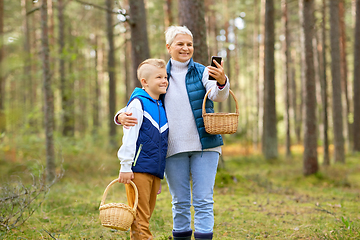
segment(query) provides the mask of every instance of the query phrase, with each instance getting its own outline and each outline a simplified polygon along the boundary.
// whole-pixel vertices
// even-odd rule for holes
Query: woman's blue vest
[[[136,152],[132,168],[132,172],[148,173],[160,178],[163,179],[164,175],[165,166],[168,142],[168,125],[164,107],[162,101],[153,99],[144,89],[136,88],[132,94],[128,103],[135,99],[139,99],[142,105],[143,111],[143,122],[140,128],[138,138],[136,144]]]
[[[188,67],[188,71],[186,75],[186,86],[189,99],[192,111],[194,116],[202,147],[202,149],[205,149],[217,147],[223,145],[223,141],[221,135],[216,135],[208,134],[205,130],[204,124],[202,116],[202,107],[203,99],[206,93],[206,90],[202,83],[202,79],[205,66],[202,65],[193,61],[191,57]],[[207,99],[205,107],[207,113],[213,113],[214,111],[213,107],[214,105],[211,100]],[[167,71],[168,79],[170,79],[171,74],[171,60],[167,64]]]

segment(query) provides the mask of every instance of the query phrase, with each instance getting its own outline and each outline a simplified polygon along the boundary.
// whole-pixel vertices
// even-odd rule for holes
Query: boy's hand
[[[119,173],[119,177],[118,179],[119,183],[130,184],[130,182],[133,178],[134,180],[134,176],[133,172],[121,172]]]
[[[133,117],[131,117],[132,113],[130,112],[122,112],[124,113],[120,113],[117,117],[117,122],[121,124],[127,129],[133,126],[138,123],[137,120],[137,118]]]
[[[162,190],[162,186],[161,183],[158,191],[157,194],[160,194]]]

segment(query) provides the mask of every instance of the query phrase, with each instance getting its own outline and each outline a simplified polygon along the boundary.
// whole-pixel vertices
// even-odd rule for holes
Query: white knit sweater
[[[188,68],[188,64],[190,60],[184,63],[171,59],[171,76],[169,80],[169,86],[165,98],[165,108],[168,120],[169,129],[168,146],[167,157],[183,152],[196,151],[202,151],[199,135],[196,126],[194,117],[191,108],[185,84],[185,78]],[[207,97],[211,100],[220,102],[226,100],[229,94],[229,89],[230,85],[228,79],[225,86],[220,90],[217,86],[216,81],[208,80],[208,70],[206,67],[202,77],[203,86],[206,88],[206,92],[211,88],[212,90]],[[204,151],[216,151],[221,153],[221,146],[209,149],[204,149]]]
[[[202,148],[194,117],[191,108],[185,84],[185,77],[188,69],[188,65],[190,60],[184,63],[170,59],[171,63],[171,76],[169,80],[169,86],[165,95],[165,107],[169,128],[168,145],[167,158],[178,153],[193,151],[202,151]],[[218,88],[216,81],[208,80],[209,75],[207,67],[205,69],[202,78],[202,82],[207,91],[212,89],[208,96],[209,100],[220,102],[226,100],[229,94],[229,90],[230,86],[228,78],[225,85],[222,89]],[[203,151],[215,151],[221,153],[221,146],[213,148],[205,149]],[[125,107],[115,114],[114,120],[115,124],[120,125],[116,120],[118,114],[126,111]]]

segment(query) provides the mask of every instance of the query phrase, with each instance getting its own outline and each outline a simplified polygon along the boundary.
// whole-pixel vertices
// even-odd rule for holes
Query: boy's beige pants
[[[136,217],[134,222],[131,226],[130,236],[132,240],[145,240],[154,239],[149,229],[149,222],[152,214],[155,207],[156,200],[160,185],[160,178],[156,177],[153,175],[145,173],[134,173],[134,177],[133,181],[137,187],[138,191],[138,204],[136,212]],[[135,193],[133,188],[130,184],[126,184],[126,190],[128,202],[129,206],[133,207],[135,200]]]

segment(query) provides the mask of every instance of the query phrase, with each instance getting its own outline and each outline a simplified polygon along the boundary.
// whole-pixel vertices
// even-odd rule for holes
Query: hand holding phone
[[[220,64],[221,64],[222,58],[223,57],[216,56],[212,56],[211,60],[211,64],[209,64],[213,67],[216,67],[217,69],[217,67],[214,62],[214,60]],[[216,80],[215,78],[209,75],[209,80]]]

